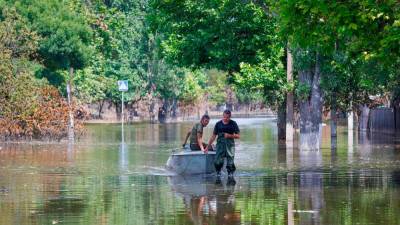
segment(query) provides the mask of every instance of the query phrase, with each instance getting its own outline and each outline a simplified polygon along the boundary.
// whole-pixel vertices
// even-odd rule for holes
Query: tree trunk
[[[150,122],[153,123],[155,122],[155,103],[153,99],[153,97],[151,97],[150,103],[151,101],[149,108]]]
[[[72,86],[74,69],[71,66],[69,69],[69,78],[67,82],[67,96],[68,100],[69,116],[68,136],[68,139],[71,141],[75,140],[74,139],[74,123],[73,104],[73,88]]]
[[[233,98],[234,98],[232,89],[228,86],[226,88],[226,95],[227,93],[226,100],[226,109],[232,111],[233,109]]]
[[[169,104],[167,100],[164,100],[163,105],[163,106],[159,108],[158,115],[158,121],[161,123],[165,123],[167,119],[168,115],[168,112]]]
[[[209,104],[209,95],[210,94],[206,93],[205,100],[205,114],[208,115],[210,110],[209,107],[210,109]]]
[[[299,70],[299,77],[300,85],[305,85],[311,87],[311,92],[308,99],[302,99],[299,101],[300,115],[300,137],[299,148],[302,150],[318,150],[320,147],[321,132],[322,122],[322,92],[320,84],[321,83],[320,60],[317,53],[315,66],[314,70]]]
[[[115,110],[118,122],[119,121],[121,120],[122,113],[121,110],[121,106],[120,104],[122,103],[115,103]]]
[[[173,100],[171,111],[171,115],[172,119],[176,119],[177,117],[177,100],[175,97]]]
[[[98,114],[98,118],[101,119],[102,119],[102,114],[101,116],[102,112],[105,102],[105,100],[100,100]]]
[[[368,130],[368,126],[369,114],[370,110],[368,106],[365,104],[360,107],[361,113],[361,115],[359,119],[359,131],[366,131]]]
[[[293,106],[294,104],[294,100],[293,91],[289,91],[287,94],[286,105],[286,141],[287,143],[292,145],[293,140],[294,136],[294,110]],[[287,50],[287,60],[286,64],[287,72],[287,82],[290,83],[293,81],[293,60],[292,55],[288,47]]]
[[[349,132],[353,132],[354,126],[354,114],[352,110],[348,112],[347,115],[348,131]]]
[[[286,101],[285,101],[278,107],[277,120],[278,136],[278,140],[285,140],[286,138]]]
[[[331,137],[337,137],[337,111],[336,96],[334,93],[332,97],[332,102],[330,116],[331,118],[330,123],[331,133]]]
[[[251,103],[247,103],[249,104],[246,104],[246,117],[250,117],[250,113],[252,105],[251,107]]]

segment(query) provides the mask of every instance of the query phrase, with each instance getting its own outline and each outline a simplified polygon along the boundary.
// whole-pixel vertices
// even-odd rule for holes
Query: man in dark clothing
[[[184,142],[183,146],[185,146],[187,141],[189,138],[190,136],[190,149],[193,151],[197,151],[201,150],[201,151],[205,152],[205,148],[207,147],[207,144],[203,143],[202,139],[203,135],[203,128],[207,126],[210,120],[210,117],[207,115],[203,115],[199,123],[196,123],[191,130],[191,131],[188,132]]]
[[[219,175],[224,163],[224,158],[228,159],[226,167],[229,176],[233,176],[233,174],[236,169],[234,164],[235,144],[234,139],[240,139],[240,131],[238,126],[236,122],[230,119],[231,117],[231,113],[229,110],[225,110],[223,114],[223,119],[216,123],[214,129],[213,134],[209,141],[208,146],[212,146],[211,145],[217,137],[216,154],[214,165],[218,175]],[[209,151],[206,147],[205,152]]]

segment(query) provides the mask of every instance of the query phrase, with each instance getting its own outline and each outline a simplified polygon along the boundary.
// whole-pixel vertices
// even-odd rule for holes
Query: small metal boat
[[[186,147],[181,151],[177,152],[173,152],[170,156],[166,164],[166,168],[171,171],[175,173],[180,175],[191,174],[209,174],[215,172],[214,162],[215,156],[215,151],[210,151],[206,154],[201,151],[192,151]]]

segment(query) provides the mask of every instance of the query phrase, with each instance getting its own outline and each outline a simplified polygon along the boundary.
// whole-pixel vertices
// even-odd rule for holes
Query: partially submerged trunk
[[[156,116],[155,109],[155,102],[152,97],[150,101],[151,101],[149,108],[150,121],[151,123],[155,123],[155,114]]]
[[[286,135],[285,140],[286,138],[286,142],[292,146],[293,145],[294,133],[294,98],[293,91],[289,91],[287,94],[286,101],[286,130],[285,128]],[[290,83],[293,81],[293,61],[292,54],[289,48],[287,48],[286,69],[287,67],[287,82]]]
[[[102,101],[101,99],[99,103],[98,114],[98,118],[101,119],[102,119],[102,113],[104,105],[106,100],[104,98]]]
[[[245,109],[246,117],[249,117],[251,109],[251,103],[249,103],[245,105]]]
[[[165,99],[163,102],[163,106],[159,108],[158,115],[158,121],[161,123],[165,123],[167,121],[169,109],[169,104],[168,100]]]
[[[300,119],[300,133],[299,148],[302,150],[318,150],[320,146],[322,122],[322,105],[323,103],[321,85],[320,87],[321,82],[320,59],[317,53],[315,65],[315,68],[311,69],[305,69],[299,71],[299,77],[300,85],[304,85],[311,88],[310,93],[307,99],[299,99]]]
[[[231,111],[233,110],[234,98],[234,93],[232,89],[228,86],[226,88],[226,109]]]
[[[67,87],[67,96],[68,102],[69,116],[68,135],[68,139],[71,141],[75,140],[74,139],[74,123],[73,104],[73,89],[72,84],[74,69],[71,67],[70,66],[69,73],[69,80],[68,78],[66,89]]]
[[[364,132],[368,130],[368,123],[370,108],[365,104],[360,107],[361,114],[359,118],[359,131],[363,131]]]
[[[176,119],[177,117],[177,111],[178,105],[177,100],[178,99],[174,98],[172,103],[171,114],[172,119]]]
[[[335,94],[333,94],[332,99],[331,109],[330,114],[331,119],[330,122],[331,133],[331,137],[336,137],[337,135],[337,109],[336,98]]]
[[[163,107],[160,107],[158,113],[158,121],[161,123],[165,123],[166,121],[166,113]]]
[[[115,105],[115,110],[118,122],[119,120],[120,122],[122,114],[121,107],[121,103],[116,102]]]
[[[278,136],[278,140],[285,140],[286,138],[286,101],[285,101],[278,107],[277,120]]]
[[[352,132],[354,128],[354,115],[353,111],[349,111],[347,114],[347,118],[348,132]]]

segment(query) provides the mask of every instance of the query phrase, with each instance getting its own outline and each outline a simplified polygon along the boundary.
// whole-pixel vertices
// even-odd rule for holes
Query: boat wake
[[[173,176],[177,175],[177,174],[171,171],[164,167],[143,167],[141,171],[142,171],[143,175],[161,176]]]

